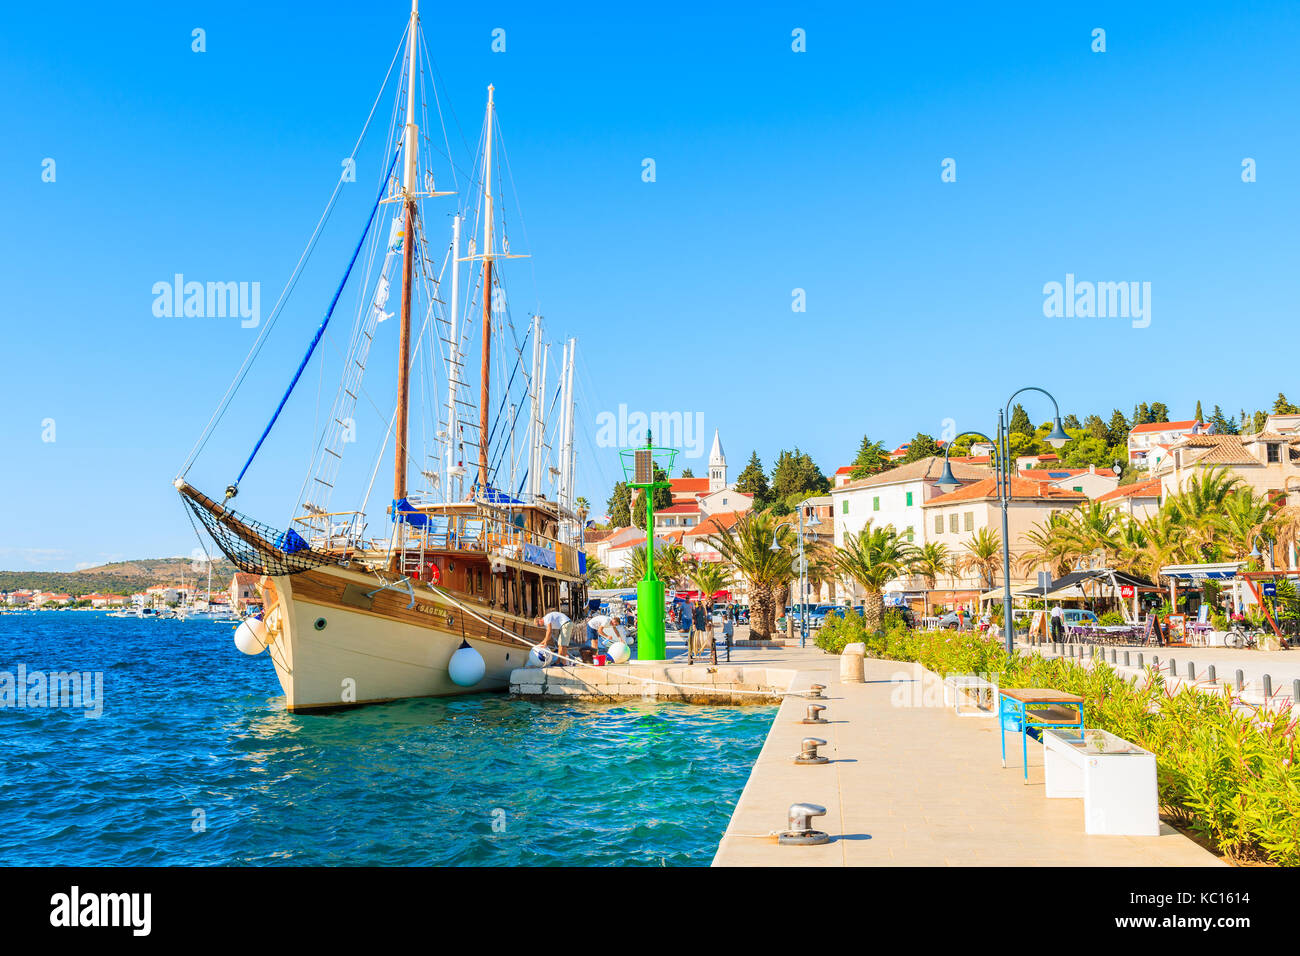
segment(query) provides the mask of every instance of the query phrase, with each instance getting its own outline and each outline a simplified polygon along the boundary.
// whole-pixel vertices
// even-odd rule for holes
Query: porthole
[[[319,631],[325,629],[327,625],[327,622],[325,618],[321,617],[316,619],[314,623],[314,628]]]

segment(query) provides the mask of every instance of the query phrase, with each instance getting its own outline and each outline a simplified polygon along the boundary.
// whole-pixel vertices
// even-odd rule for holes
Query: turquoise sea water
[[[288,715],[269,659],[244,657],[233,646],[230,625],[109,618],[101,613],[61,611],[0,616],[0,670],[103,672],[103,716],[89,720],[77,709],[0,708],[0,863],[15,865],[238,865],[253,864],[452,865],[708,865],[770,725],[775,708],[538,704],[492,695],[400,702],[322,716]]]

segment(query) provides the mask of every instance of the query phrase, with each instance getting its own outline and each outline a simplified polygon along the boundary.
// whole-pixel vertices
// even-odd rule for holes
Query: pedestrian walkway
[[[991,718],[959,717],[936,700],[938,690],[917,665],[875,660],[866,661],[866,684],[839,684],[837,659],[813,649],[788,648],[772,656],[800,671],[794,687],[806,687],[815,680],[826,684],[826,725],[801,725],[809,701],[791,696],[782,704],[713,862],[715,866],[958,865],[1047,866],[1221,866],[1219,859],[1165,824],[1159,837],[1093,836],[1085,835],[1082,800],[1044,798],[1042,746],[1030,743],[1028,784],[1019,767],[1019,746],[1008,748],[1008,767],[1001,766],[997,721]],[[809,847],[781,846],[767,833],[784,828],[789,804],[806,801],[826,807],[827,815],[813,819],[813,826],[832,835],[830,844]],[[791,761],[808,735],[829,741],[821,751],[831,762],[818,766],[797,766]]]

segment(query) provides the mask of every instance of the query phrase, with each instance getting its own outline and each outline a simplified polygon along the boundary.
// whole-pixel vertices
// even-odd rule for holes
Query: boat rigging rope
[[[177,477],[185,477],[229,408],[230,400],[242,384],[299,279],[306,261],[312,253],[323,229],[329,219],[346,179],[340,176],[321,216],[296,264],[252,347],[185,460]],[[349,158],[353,160],[365,139],[370,125],[399,55],[404,47],[409,25],[404,31],[366,121]]]
[[[622,676],[648,685],[658,684],[706,693],[732,694],[743,693],[775,698],[783,698],[787,696],[804,697],[804,691],[752,691],[682,683],[670,680],[644,677],[629,673]],[[542,646],[500,626],[454,598],[443,588],[436,587],[432,589],[452,604],[493,629],[533,649]],[[580,659],[575,659],[546,648],[557,660],[566,661],[576,666],[594,668],[598,665],[586,663]]]
[[[282,411],[325,331],[373,223],[397,160],[401,153],[400,149],[395,151],[390,166],[378,193],[362,234],[322,321],[280,402],[233,484],[226,491],[227,500],[235,495],[240,482],[251,465]]]

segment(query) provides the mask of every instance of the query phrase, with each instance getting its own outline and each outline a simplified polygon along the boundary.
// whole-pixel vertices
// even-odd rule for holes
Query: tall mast
[[[408,40],[407,96],[404,157],[405,161],[402,193],[404,213],[403,257],[400,310],[398,391],[395,429],[394,502],[404,499],[407,493],[407,449],[408,435],[411,311],[411,293],[413,262],[418,129],[415,120],[415,89],[418,24],[418,0],[412,0]]]
[[[453,218],[453,232],[451,310],[449,336],[449,361],[447,415],[448,437],[446,447],[447,460],[446,499],[449,503],[460,498],[458,476],[464,473],[457,458],[459,447],[459,425],[456,405],[461,361],[459,350],[459,270],[461,217],[458,213]]]
[[[531,383],[531,418],[528,474],[531,499],[535,501],[539,496],[541,484],[537,466],[541,441],[541,412],[542,394],[540,381],[542,348],[541,335],[541,314],[535,314],[533,318],[533,349]]]
[[[485,495],[488,487],[488,447],[489,425],[491,325],[492,297],[493,229],[492,165],[493,101],[494,85],[489,85],[485,137],[484,168],[484,223],[482,252],[483,264],[483,282],[482,287],[483,309],[481,357],[480,373],[479,471],[478,479],[479,493]]]

